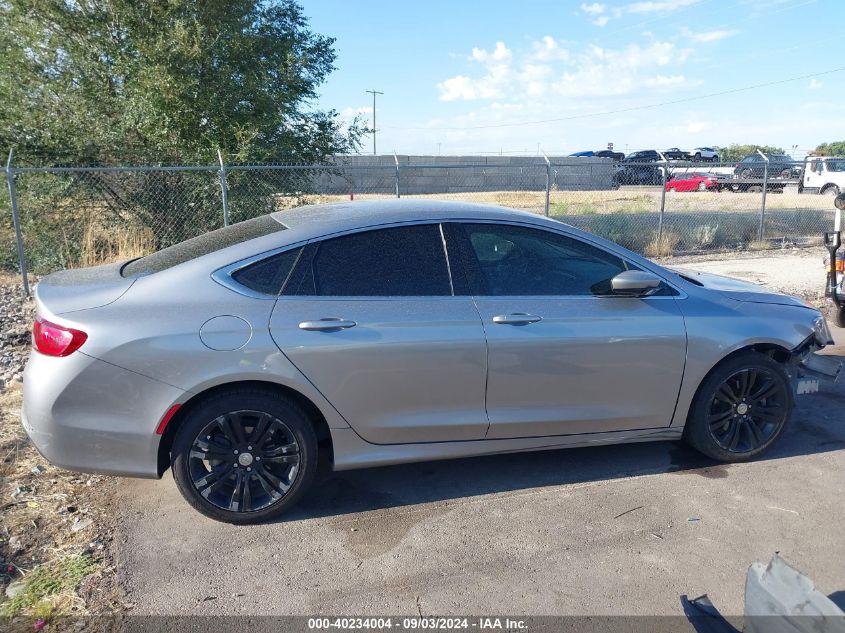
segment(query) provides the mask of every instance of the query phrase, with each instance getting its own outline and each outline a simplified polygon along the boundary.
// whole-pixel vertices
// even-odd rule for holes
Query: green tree
[[[319,110],[314,104],[318,89],[335,66],[334,39],[312,32],[300,6],[293,0],[1,0],[0,5],[0,152],[13,148],[19,166],[216,164],[218,148],[228,163],[321,163],[330,155],[355,151],[364,130],[360,121],[345,128],[334,110]],[[216,172],[158,172],[22,174],[17,180],[26,247],[36,273],[92,261],[90,250],[113,254],[115,235],[130,226],[157,249],[222,225],[220,186]],[[299,170],[281,181],[278,174],[242,171],[231,175],[229,187],[233,221],[274,210],[278,194],[306,193],[315,181],[314,174]]]
[[[822,143],[817,146],[813,152],[813,154],[820,156],[845,156],[845,141],[836,141],[838,142]]]
[[[744,157],[756,153],[758,149],[765,154],[785,154],[784,148],[774,146],[745,144],[734,144],[724,147],[717,147],[719,154],[721,160],[727,162],[735,162],[740,160]]]
[[[5,0],[0,5],[0,148],[14,147],[19,160],[56,164],[176,163],[214,162],[219,147],[230,160],[257,162],[316,162],[330,154],[354,150],[362,131],[360,125],[344,131],[336,113],[311,107],[320,85],[334,68],[334,39],[312,33],[300,6],[292,0],[73,0]]]

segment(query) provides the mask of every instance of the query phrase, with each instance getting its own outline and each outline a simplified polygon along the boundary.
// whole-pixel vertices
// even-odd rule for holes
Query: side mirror
[[[611,289],[614,294],[623,296],[636,297],[646,296],[660,286],[662,280],[658,277],[650,272],[634,270],[628,270],[618,274],[611,279]]]

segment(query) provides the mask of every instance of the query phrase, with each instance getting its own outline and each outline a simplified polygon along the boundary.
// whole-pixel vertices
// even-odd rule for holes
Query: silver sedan
[[[312,206],[268,215],[221,229],[129,262],[52,274],[38,283],[34,347],[25,374],[23,424],[36,446],[50,462],[73,470],[159,478],[170,467],[185,499],[203,515],[235,523],[261,522],[292,507],[312,482],[320,458],[337,470],[474,455],[653,440],[684,440],[713,459],[738,462],[762,454],[780,437],[791,414],[794,394],[816,390],[820,379],[834,378],[840,367],[813,353],[832,341],[822,315],[803,301],[731,279],[664,268],[608,241],[536,215],[489,206],[421,200],[397,200]]]

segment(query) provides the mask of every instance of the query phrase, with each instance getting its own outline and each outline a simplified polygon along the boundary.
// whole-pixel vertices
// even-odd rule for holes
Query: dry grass
[[[83,234],[80,256],[74,267],[85,267],[136,258],[147,254],[155,250],[155,243],[153,234],[149,229],[128,227],[124,228],[105,228],[94,221],[90,221],[86,224]]]

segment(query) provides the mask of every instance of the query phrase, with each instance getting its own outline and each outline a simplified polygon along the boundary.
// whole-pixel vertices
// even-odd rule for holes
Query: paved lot
[[[775,551],[812,578],[820,590],[829,594],[845,589],[845,545],[843,541],[845,476],[845,384],[832,391],[801,398],[789,431],[766,460],[742,465],[713,465],[679,443],[658,443],[479,458],[322,475],[320,484],[296,512],[273,524],[241,528],[215,523],[195,513],[181,500],[169,473],[162,482],[128,480],[122,485],[118,561],[136,613],[177,614],[518,614],[681,614],[680,596],[708,593],[723,614],[742,613],[745,570],[753,561],[767,561]],[[845,359],[845,329],[834,332],[840,345],[827,351]]]

